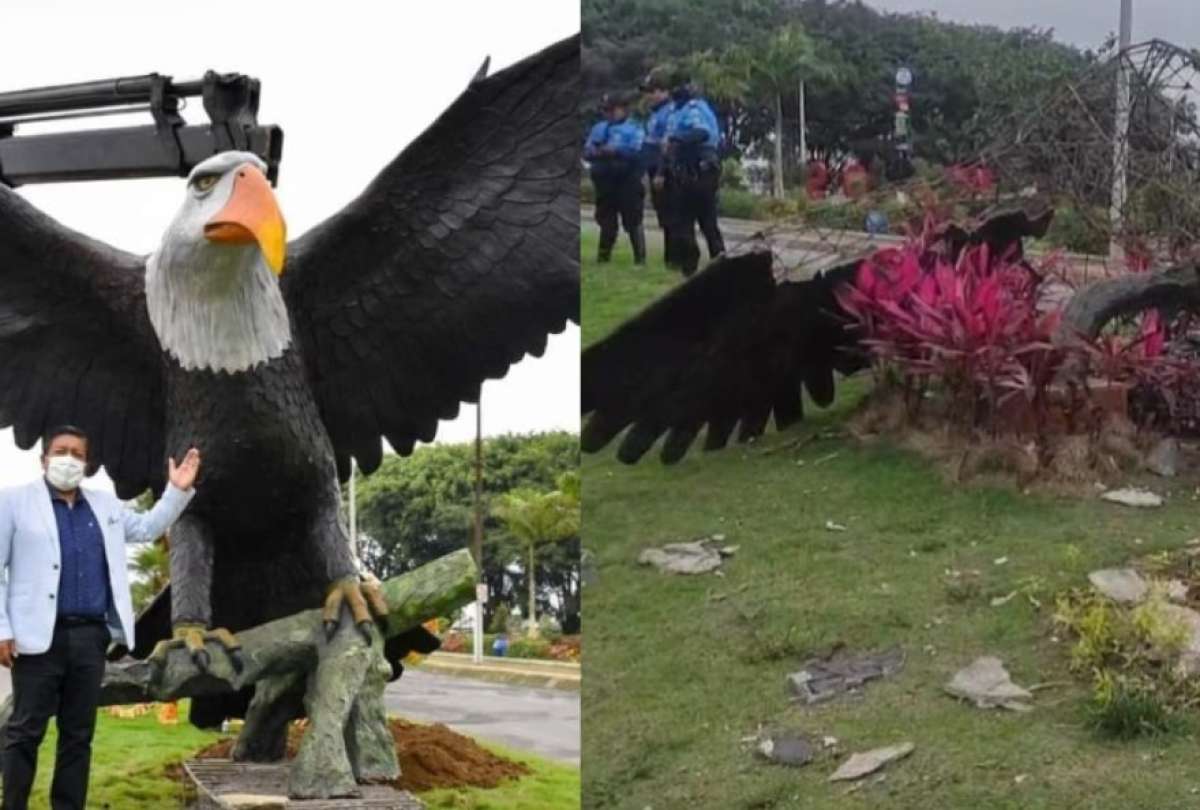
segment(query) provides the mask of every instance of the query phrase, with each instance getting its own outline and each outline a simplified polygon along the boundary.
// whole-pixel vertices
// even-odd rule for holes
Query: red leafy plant
[[[1014,426],[1000,417],[1005,405],[1016,398],[1025,400],[1017,410],[1030,416],[1030,427],[1040,440],[1057,423],[1072,431],[1076,413],[1095,391],[1122,387],[1154,392],[1159,428],[1176,426],[1182,402],[1200,403],[1200,362],[1168,353],[1169,337],[1181,328],[1178,322],[1170,324],[1156,311],[1141,313],[1135,334],[1105,334],[1094,340],[1061,347],[1051,340],[1061,317],[1061,308],[1039,306],[1046,280],[1062,278],[1061,257],[1051,254],[1035,267],[1020,255],[1016,245],[1000,254],[984,244],[967,247],[952,258],[930,217],[921,232],[911,235],[902,247],[881,249],[860,264],[854,283],[845,285],[836,293],[880,371],[899,381],[910,416],[915,417],[932,391],[944,400],[946,414],[964,428],[983,428],[995,433]]]
[[[1018,257],[1017,247],[996,255],[986,244],[966,247],[954,259],[940,246],[931,220],[921,234],[912,236],[902,247],[879,250],[861,264],[854,283],[839,290],[839,302],[865,336],[864,343],[880,366],[898,372],[911,413],[919,409],[931,386],[937,386],[948,400],[948,410],[966,427],[996,427],[997,410],[1008,398],[1026,396],[1035,414],[1045,414],[1048,389],[1064,361],[1064,352],[1049,340],[1058,322],[1059,311],[1039,312],[1038,296],[1043,276]]]

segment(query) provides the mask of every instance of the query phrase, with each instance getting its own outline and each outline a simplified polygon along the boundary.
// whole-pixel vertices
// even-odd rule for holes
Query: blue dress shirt
[[[88,616],[103,619],[107,612],[110,588],[103,536],[97,519],[81,490],[76,491],[74,506],[69,505],[63,495],[47,483],[55,515],[61,552],[61,565],[57,609],[58,615]]]

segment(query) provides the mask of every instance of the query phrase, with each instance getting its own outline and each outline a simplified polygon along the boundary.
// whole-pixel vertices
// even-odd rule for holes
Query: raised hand
[[[170,483],[180,490],[188,490],[192,488],[200,466],[200,455],[197,448],[193,447],[188,450],[181,463],[177,465],[173,457],[168,459],[168,475]]]

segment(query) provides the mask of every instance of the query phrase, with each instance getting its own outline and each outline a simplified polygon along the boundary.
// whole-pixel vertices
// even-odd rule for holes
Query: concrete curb
[[[436,653],[420,661],[416,668],[429,672],[501,683],[576,691],[580,690],[582,677],[580,665],[563,662],[533,661],[525,659],[508,659],[485,657],[482,664],[474,664],[471,656],[451,653]]]

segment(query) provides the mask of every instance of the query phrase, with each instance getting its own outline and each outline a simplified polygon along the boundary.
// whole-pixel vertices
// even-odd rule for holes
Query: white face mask
[[[85,463],[71,456],[54,456],[49,459],[46,472],[46,477],[50,484],[60,491],[71,491],[77,488],[84,476],[85,470]]]

